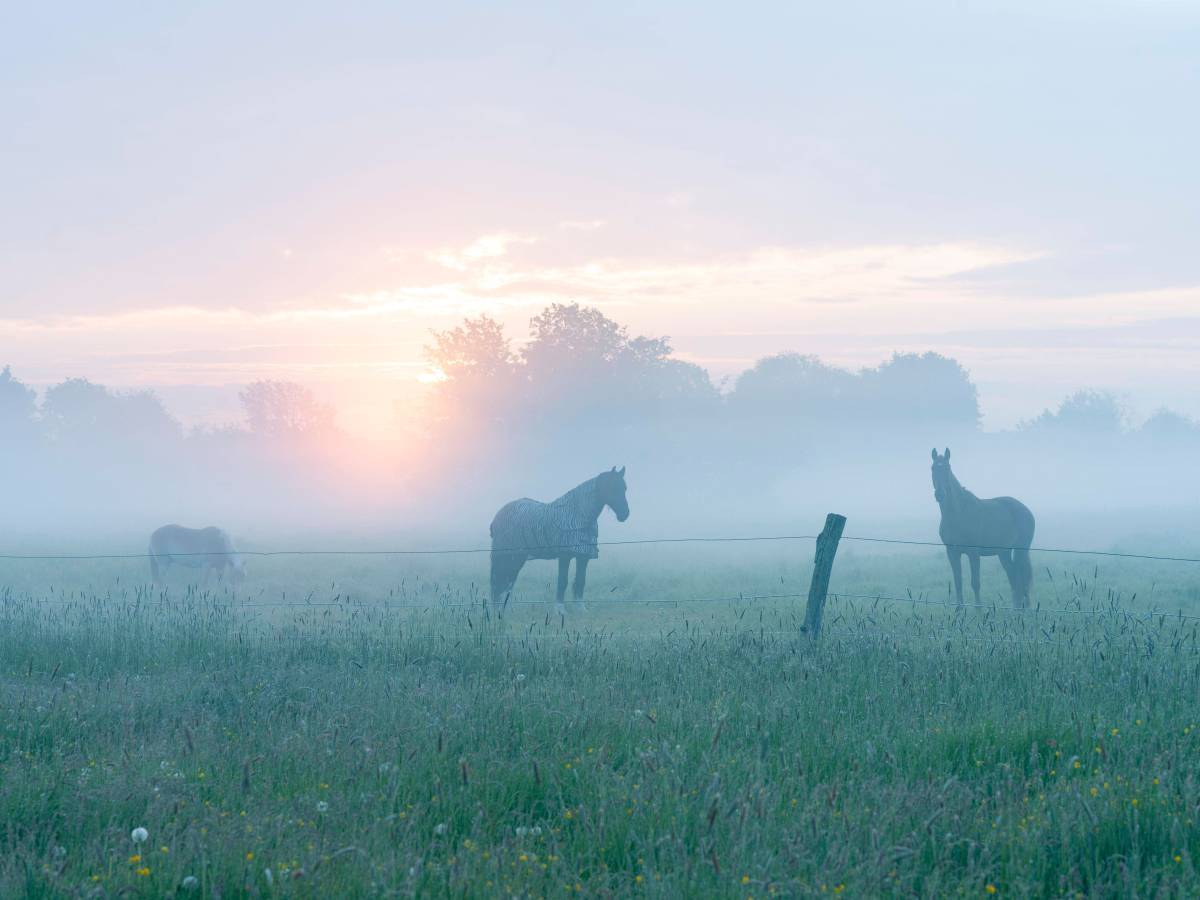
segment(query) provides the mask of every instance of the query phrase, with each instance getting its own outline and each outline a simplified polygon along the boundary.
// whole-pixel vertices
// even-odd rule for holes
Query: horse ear
[[[931,451],[931,456],[932,460],[936,462],[938,459],[938,454],[935,447]]]
[[[626,469],[627,468],[623,465],[619,470],[619,474],[623,477],[624,477]]]
[[[950,458],[950,449],[946,448],[944,452],[944,458],[948,461]]]

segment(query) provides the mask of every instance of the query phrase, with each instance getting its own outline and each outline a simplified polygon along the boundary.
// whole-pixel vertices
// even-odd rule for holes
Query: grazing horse
[[[940,457],[935,448],[932,452],[932,478],[935,498],[941,509],[940,537],[945,546],[954,578],[957,603],[963,605],[961,557],[965,552],[970,563],[972,588],[976,603],[980,602],[980,556],[997,556],[1009,580],[1015,606],[1029,606],[1033,576],[1029,549],[1034,538],[1035,518],[1026,506],[1012,497],[980,499],[961,485],[951,470],[949,448]]]
[[[491,601],[498,605],[512,588],[523,565],[530,559],[559,560],[556,607],[560,613],[565,612],[564,600],[571,559],[577,561],[573,592],[575,601],[582,606],[587,567],[590,560],[598,557],[598,519],[605,506],[611,508],[619,521],[624,522],[629,516],[624,467],[610,470],[583,483],[552,502],[545,503],[526,498],[513,501],[500,508],[491,525]]]
[[[172,524],[158,528],[151,536],[149,546],[151,572],[154,583],[161,583],[165,571],[172,563],[191,568],[203,568],[205,582],[214,573],[219,577],[228,571],[234,583],[244,580],[245,573],[245,560],[234,548],[228,533],[221,529],[211,526],[199,529],[194,529]]]

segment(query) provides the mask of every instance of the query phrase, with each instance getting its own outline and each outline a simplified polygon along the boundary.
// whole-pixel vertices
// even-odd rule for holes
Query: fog
[[[116,391],[78,379],[35,393],[12,371],[0,375],[0,470],[3,474],[0,553],[142,552],[149,532],[161,524],[222,525],[246,549],[486,547],[489,522],[500,504],[523,495],[548,501],[611,466],[626,466],[631,518],[622,525],[607,511],[600,520],[601,540],[816,533],[828,511],[849,516],[848,535],[936,541],[939,513],[930,482],[930,448],[950,448],[956,476],[979,497],[1015,495],[1038,516],[1035,545],[1178,554],[1199,550],[1200,426],[1166,410],[1145,422],[1129,422],[1114,398],[1082,389],[1053,410],[1029,409],[1028,420],[1010,431],[981,431],[977,393],[968,373],[954,361],[934,354],[897,356],[878,367],[853,373],[786,353],[763,360],[719,391],[702,368],[672,358],[669,340],[635,337],[594,309],[555,305],[534,320],[530,342],[517,349],[492,321],[480,318],[431,339],[430,360],[445,376],[402,439],[366,441],[338,430],[337,411],[321,405],[300,385],[260,381],[242,391],[243,416],[222,429],[186,429],[153,393]]]

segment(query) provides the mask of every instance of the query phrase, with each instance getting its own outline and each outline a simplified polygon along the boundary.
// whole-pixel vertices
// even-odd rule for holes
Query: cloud
[[[446,268],[456,271],[467,271],[480,263],[499,259],[507,254],[510,245],[536,243],[536,238],[503,232],[480,237],[464,248],[457,250],[439,250],[428,255],[430,260]]]
[[[607,221],[603,219],[593,219],[589,220],[571,220],[560,222],[557,228],[570,231],[594,231],[602,228],[607,225]]]

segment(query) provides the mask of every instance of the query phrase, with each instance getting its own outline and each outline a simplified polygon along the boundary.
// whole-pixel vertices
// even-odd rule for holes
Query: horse
[[[172,524],[160,527],[151,534],[149,545],[149,555],[152,578],[155,583],[161,583],[166,570],[172,563],[191,568],[202,568],[205,582],[215,573],[219,577],[228,572],[233,583],[240,583],[245,577],[245,560],[235,549],[227,532],[214,526],[197,529]]]
[[[961,558],[965,552],[970,563],[972,588],[976,603],[980,603],[980,556],[997,556],[1011,585],[1014,605],[1029,607],[1033,577],[1030,553],[1035,527],[1034,515],[1026,506],[1012,497],[980,499],[961,485],[950,468],[950,451],[947,447],[942,456],[932,450],[932,478],[935,498],[941,510],[939,534],[945,547],[953,574],[957,603],[963,605]]]
[[[620,523],[626,521],[630,513],[626,495],[625,466],[619,470],[614,468],[582,483],[550,503],[524,498],[509,502],[498,511],[490,526],[491,546],[491,603],[496,606],[509,594],[523,565],[529,560],[558,560],[556,608],[559,613],[566,613],[564,599],[572,557],[576,564],[573,594],[575,602],[582,608],[588,562],[598,557],[598,519],[605,507],[611,508]]]

